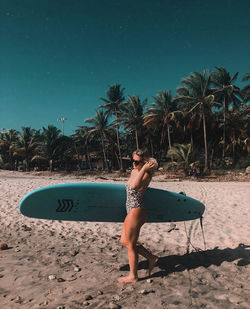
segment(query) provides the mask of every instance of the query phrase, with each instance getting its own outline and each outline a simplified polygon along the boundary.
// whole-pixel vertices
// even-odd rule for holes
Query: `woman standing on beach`
[[[127,215],[124,222],[121,238],[121,244],[127,248],[130,270],[129,276],[119,278],[117,282],[124,283],[133,283],[138,281],[137,269],[138,263],[138,253],[148,260],[149,266],[148,274],[151,275],[151,272],[158,260],[158,257],[149,252],[147,249],[137,242],[142,225],[146,222],[146,210],[143,205],[143,197],[152,178],[153,171],[157,168],[157,163],[155,159],[146,157],[145,152],[139,150],[133,151],[133,168],[130,177],[126,186],[127,194],[127,201],[126,203]]]

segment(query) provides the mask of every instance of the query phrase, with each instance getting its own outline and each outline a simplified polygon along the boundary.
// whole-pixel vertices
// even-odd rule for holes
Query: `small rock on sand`
[[[74,268],[75,273],[76,272],[80,272],[81,270],[81,268],[76,266]]]
[[[113,302],[110,302],[109,305],[109,309],[120,309],[121,307],[121,306]]]
[[[55,280],[56,278],[56,276],[54,275],[49,275],[48,278],[50,280]]]
[[[19,296],[18,295],[14,301],[16,303],[17,303],[21,304],[23,300],[21,300],[23,299]]]
[[[4,250],[8,249],[8,245],[5,243],[1,244],[0,245],[0,250]]]
[[[90,295],[86,295],[84,296],[84,300],[88,301],[86,300],[92,300],[94,298]]]

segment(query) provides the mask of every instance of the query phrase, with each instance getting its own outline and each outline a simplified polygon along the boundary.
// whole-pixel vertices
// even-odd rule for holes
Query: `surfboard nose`
[[[197,205],[197,213],[201,216],[202,216],[205,210],[205,205],[201,203]]]

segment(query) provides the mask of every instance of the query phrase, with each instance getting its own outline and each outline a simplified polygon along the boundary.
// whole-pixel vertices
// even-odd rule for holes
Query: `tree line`
[[[250,145],[249,131],[250,105],[248,104],[250,97],[250,73],[245,74],[242,80],[247,84],[241,89],[234,84],[238,76],[238,72],[232,75],[223,67],[215,67],[214,71],[193,72],[188,77],[181,79],[181,85],[176,90],[177,94],[173,97],[170,90],[161,90],[153,97],[153,101],[148,103],[147,99],[143,99],[136,95],[129,95],[125,98],[125,89],[119,84],[109,85],[105,98],[99,98],[103,102],[98,107],[93,117],[85,120],[83,126],[78,127],[71,136],[64,136],[59,129],[51,125],[40,130],[36,130],[29,127],[22,127],[22,132],[12,129],[0,133],[0,167],[7,169],[16,169],[20,167],[24,170],[36,169],[48,169],[53,170],[54,167],[69,170],[82,167],[83,158],[86,163],[85,168],[92,168],[91,159],[91,154],[95,153],[97,157],[103,159],[104,169],[124,169],[124,158],[130,156],[133,150],[140,148],[147,149],[150,155],[156,157],[161,166],[172,168],[183,168],[188,174],[195,166],[200,172],[207,173],[212,168],[223,168],[227,165],[243,167],[249,165]]]

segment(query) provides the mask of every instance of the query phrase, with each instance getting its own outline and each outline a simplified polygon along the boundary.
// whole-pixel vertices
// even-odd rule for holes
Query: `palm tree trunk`
[[[167,128],[168,138],[169,149],[173,148],[172,147],[171,142],[170,132],[170,128],[169,124],[167,124]],[[171,156],[171,160],[173,163],[174,159],[173,161],[173,156]]]
[[[28,156],[26,156],[26,167],[27,171],[30,171],[30,161]]]
[[[116,150],[113,152],[115,153],[115,157],[119,165],[119,155],[118,155]],[[118,165],[118,167],[119,167],[119,166]]]
[[[106,154],[104,144],[103,136],[101,134],[101,139],[103,152],[105,165],[107,170],[108,170],[108,166]]]
[[[53,170],[53,159],[51,159],[50,161],[49,159],[50,172],[54,171]]]
[[[160,163],[162,159],[162,155],[163,141],[163,129],[162,129],[160,141],[159,157],[159,161]],[[164,151],[166,150],[165,148]]]
[[[91,161],[89,154],[88,147],[88,142],[87,141],[85,142],[86,148],[86,157],[90,170],[94,170],[93,169]]]
[[[116,127],[117,143],[119,156],[120,162],[119,166],[120,164],[120,169],[123,170],[123,167],[121,153],[120,145],[119,136],[119,132],[118,117],[116,112]]]
[[[224,101],[223,103],[224,107],[223,105],[224,110],[223,117],[224,115],[223,123],[224,121],[223,130],[223,142],[222,157],[223,162],[224,162],[225,156],[225,146],[226,140],[225,142],[226,136],[226,99],[224,96]]]
[[[171,126],[167,125],[168,139],[169,149],[171,149],[171,142],[170,131],[170,127]]]
[[[232,164],[234,167],[235,159],[235,141],[234,143],[235,139],[235,132],[233,129],[233,148],[232,146],[233,153]]]
[[[138,137],[138,133],[137,128],[135,128],[135,132],[136,144],[136,149],[139,149],[139,144]]]
[[[206,126],[205,114],[204,110],[204,108],[202,112],[203,120],[203,126],[204,136],[204,140],[205,156],[205,165],[204,172],[207,172],[208,170],[208,156],[207,141]],[[203,108],[203,106],[201,107]]]
[[[213,162],[214,148],[213,147],[211,154],[210,163],[210,167],[212,170]]]
[[[74,141],[73,145],[74,145],[75,152],[77,156],[78,167],[79,171],[81,168],[80,157],[79,152],[78,152],[76,143]]]

